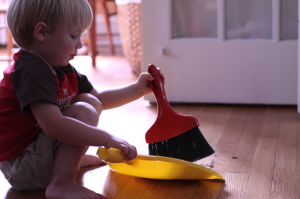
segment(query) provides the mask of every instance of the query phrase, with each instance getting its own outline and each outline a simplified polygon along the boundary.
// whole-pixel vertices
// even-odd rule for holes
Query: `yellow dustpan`
[[[192,180],[190,179],[203,179],[218,180],[223,181],[224,179],[222,175],[206,167],[189,162],[177,159],[159,156],[153,156],[139,155],[134,159],[126,162],[123,158],[121,150],[113,148],[108,149],[99,147],[97,154],[102,160],[106,161],[110,168],[116,172],[127,175],[144,178],[169,180],[178,179]]]

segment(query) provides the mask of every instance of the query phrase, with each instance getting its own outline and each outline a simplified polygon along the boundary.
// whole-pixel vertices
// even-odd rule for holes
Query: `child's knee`
[[[86,102],[74,102],[69,108],[63,112],[63,115],[66,116],[74,118],[85,123],[93,126],[97,126],[98,125],[99,117],[98,112],[93,105],[90,104]]]
[[[78,102],[84,102],[88,103],[94,107],[98,114],[99,115],[100,115],[103,109],[102,107],[102,103],[93,95],[89,93],[83,93],[81,94],[80,94],[75,97],[71,100],[71,104]]]

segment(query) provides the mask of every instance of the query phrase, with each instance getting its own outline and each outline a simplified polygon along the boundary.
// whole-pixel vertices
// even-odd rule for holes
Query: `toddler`
[[[122,88],[100,92],[95,90],[85,75],[81,74],[68,62],[77,55],[77,50],[82,47],[81,36],[89,27],[92,21],[92,12],[87,0],[11,0],[7,15],[8,25],[15,41],[22,48],[13,57],[15,62],[4,71],[4,76],[0,83],[0,168],[5,177],[12,186],[19,191],[46,189],[46,197],[52,199],[107,198],[75,183],[76,175],[80,167],[103,164],[102,160],[95,156],[85,154],[89,146],[103,146],[107,148],[114,147],[122,150],[126,160],[130,160],[136,157],[137,153],[136,148],[124,140],[120,139],[97,127],[100,115],[102,110],[113,108],[123,105],[139,98],[151,91],[149,83],[154,78],[148,73],[141,73],[136,82]]]

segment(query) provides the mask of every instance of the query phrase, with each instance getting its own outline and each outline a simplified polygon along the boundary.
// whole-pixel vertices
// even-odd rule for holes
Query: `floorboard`
[[[251,109],[241,136],[236,150],[234,154],[235,159],[233,159],[230,167],[229,172],[233,173],[250,173],[254,156],[261,130],[264,116],[265,112],[265,108],[261,107],[253,107]]]
[[[277,143],[277,138],[260,138],[258,142],[258,145],[255,154],[250,175],[245,198],[253,199],[254,198],[270,198],[271,189],[272,183],[276,149]],[[260,186],[256,186],[256,185],[259,181]]]
[[[247,183],[249,178],[249,174],[247,173],[227,173],[226,178],[226,180],[220,195],[219,199],[240,199],[244,198],[246,189],[247,187]]]
[[[296,175],[297,170],[296,166],[297,142],[298,126],[297,121],[298,114],[294,111],[290,109],[280,115],[282,115],[279,130],[279,134],[277,147],[275,164],[274,169],[273,183],[272,187],[271,196],[272,199],[287,198],[295,198],[296,196],[297,190],[299,187],[297,189]]]
[[[230,167],[231,163],[234,159],[239,158],[234,156],[236,149],[246,122],[250,109],[249,107],[236,107],[233,112],[230,119],[227,124],[221,137],[216,147],[216,151],[215,156],[214,154],[216,160],[214,169],[218,172],[224,175],[226,174]]]

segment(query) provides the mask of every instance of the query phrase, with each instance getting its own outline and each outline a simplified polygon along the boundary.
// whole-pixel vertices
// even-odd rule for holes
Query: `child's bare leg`
[[[99,194],[94,192],[81,186],[76,183],[77,166],[81,158],[81,154],[86,150],[86,147],[76,146],[69,145],[62,142],[58,150],[55,162],[54,171],[52,180],[48,186],[46,190],[46,195],[47,199],[80,199],[87,198],[100,199],[107,198]]]
[[[85,102],[92,105],[98,113],[99,117],[102,111],[102,105],[101,103],[96,97],[89,93],[84,93],[82,94],[81,94],[72,99],[71,103],[73,104],[77,102]],[[105,162],[101,160],[98,156],[94,155],[85,154],[85,151],[82,157],[80,167],[91,166],[103,164],[105,164]],[[97,122],[94,126],[97,126],[98,122],[98,119]]]
[[[78,146],[72,145],[65,143],[61,143],[57,151],[54,168],[53,177],[51,181],[46,190],[46,197],[49,199],[76,199],[87,198],[100,199],[107,198],[99,194],[94,192],[81,186],[76,183],[76,177],[78,166],[83,155],[89,147],[83,146]],[[82,102],[76,102],[63,112],[65,116],[72,117],[88,124],[95,126],[97,126],[99,117],[97,112],[95,108],[89,104]],[[90,158],[86,158],[89,160],[85,160],[85,163],[91,161],[91,159],[96,160],[101,160],[97,157]]]

